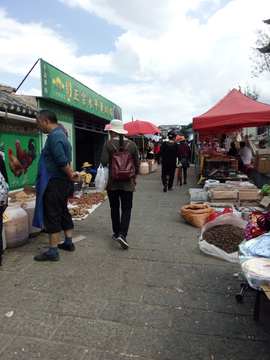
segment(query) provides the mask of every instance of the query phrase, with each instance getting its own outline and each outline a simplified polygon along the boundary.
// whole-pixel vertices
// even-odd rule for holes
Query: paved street
[[[86,238],[75,243],[76,251],[71,253],[59,250],[60,262],[40,263],[33,260],[34,255],[45,251],[48,247],[47,235],[42,233],[19,248],[6,250],[3,257],[3,265],[0,271],[0,359],[106,360],[150,359],[187,360],[241,360],[270,360],[270,301],[262,296],[259,323],[253,320],[254,291],[246,291],[242,304],[236,302],[235,295],[239,290],[242,276],[240,266],[205,255],[198,250],[198,241],[200,230],[186,223],[180,216],[180,208],[189,203],[188,187],[196,187],[194,169],[189,167],[188,184],[181,187],[175,185],[173,190],[163,194],[159,167],[157,172],[139,176],[137,190],[134,195],[132,218],[128,238],[130,249],[125,251],[111,237],[112,233],[108,199],[84,220],[75,222],[74,239],[82,235]],[[4,315],[11,311],[13,315],[9,317]],[[234,277],[239,272],[240,278]]]

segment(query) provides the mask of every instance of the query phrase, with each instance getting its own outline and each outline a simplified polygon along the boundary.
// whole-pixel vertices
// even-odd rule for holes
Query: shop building
[[[73,151],[73,161],[75,170],[79,170],[84,162],[87,161],[92,164],[94,169],[98,168],[103,146],[109,135],[104,130],[105,125],[109,123],[112,119],[122,119],[122,109],[109,100],[95,92],[70,76],[41,59],[40,61],[41,69],[42,97],[38,98],[38,104],[40,108],[46,108],[55,112],[59,122],[63,127],[72,145]],[[42,147],[46,139],[46,135],[42,135]]]
[[[33,185],[35,182],[40,151],[38,130],[36,122],[36,116],[39,110],[36,99],[32,97],[15,95],[15,88],[7,86],[0,85],[0,154],[3,158],[5,162],[10,185],[10,190],[14,190],[22,188],[26,185]]]
[[[109,100],[98,94],[70,76],[46,62],[40,59],[42,92],[42,97],[17,95],[15,89],[7,86],[0,86],[0,153],[5,160],[10,184],[10,190],[16,190],[22,188],[26,185],[34,185],[36,177],[38,160],[42,148],[44,147],[47,135],[38,132],[36,121],[36,115],[40,109],[51,109],[56,115],[60,126],[66,134],[72,146],[74,170],[79,170],[85,161],[93,164],[93,170],[98,168],[103,146],[108,138],[108,133],[104,131],[105,126],[113,119],[122,119],[122,109]],[[23,163],[23,158],[27,158],[28,167],[20,166],[20,158]]]

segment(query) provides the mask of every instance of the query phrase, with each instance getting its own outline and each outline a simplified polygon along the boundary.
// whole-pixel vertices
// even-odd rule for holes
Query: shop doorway
[[[103,146],[107,139],[107,133],[101,134],[103,133],[94,132],[82,129],[75,128],[75,143],[76,165],[76,170],[79,171],[84,162],[88,162],[93,165],[93,169],[97,169],[99,165],[102,152]]]

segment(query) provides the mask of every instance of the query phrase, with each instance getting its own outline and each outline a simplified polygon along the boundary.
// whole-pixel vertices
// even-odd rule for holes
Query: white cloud
[[[25,75],[37,58],[41,57],[119,105],[123,110],[124,121],[130,121],[131,117],[152,121],[156,124],[173,123],[187,124],[195,117],[206,111],[224,96],[231,89],[239,84],[243,87],[256,85],[257,90],[261,90],[261,101],[268,101],[269,76],[264,76],[257,79],[251,79],[249,54],[255,40],[255,29],[266,27],[262,23],[269,0],[257,0],[255,7],[253,0],[229,0],[227,6],[220,8],[219,1],[195,0],[190,1],[168,0],[161,1],[151,0],[142,2],[137,0],[73,0],[60,0],[66,5],[79,7],[111,23],[122,27],[124,33],[115,40],[115,50],[108,53],[90,55],[78,56],[76,43],[58,33],[61,23],[54,30],[44,23],[20,23],[0,8],[0,71],[21,75]],[[201,9],[205,9],[201,17],[207,20],[187,17],[187,11],[194,10],[194,14]],[[32,75],[39,78],[39,73],[36,69]]]

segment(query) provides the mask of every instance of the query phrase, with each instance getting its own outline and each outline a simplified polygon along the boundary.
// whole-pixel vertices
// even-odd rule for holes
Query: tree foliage
[[[258,100],[260,95],[260,91],[257,91],[256,87],[254,85],[253,92],[247,84],[247,87],[243,89],[242,88],[239,84],[238,87],[238,91],[243,94],[247,96],[252,99],[257,101]]]
[[[252,77],[259,77],[262,73],[266,71],[269,72],[270,70],[270,53],[263,53],[258,49],[261,49],[265,47],[270,44],[270,26],[268,22],[269,21],[264,21],[267,27],[267,31],[260,30],[256,30],[255,32],[257,36],[257,40],[255,42],[255,47],[252,47],[252,53],[249,59],[253,62],[252,63],[251,69]]]
[[[173,130],[176,131],[174,132],[181,136],[185,136],[183,137],[188,138],[188,136],[189,132],[186,130],[191,129],[191,131],[193,127],[193,123],[191,123],[187,125],[180,125],[182,126],[178,129]]]

